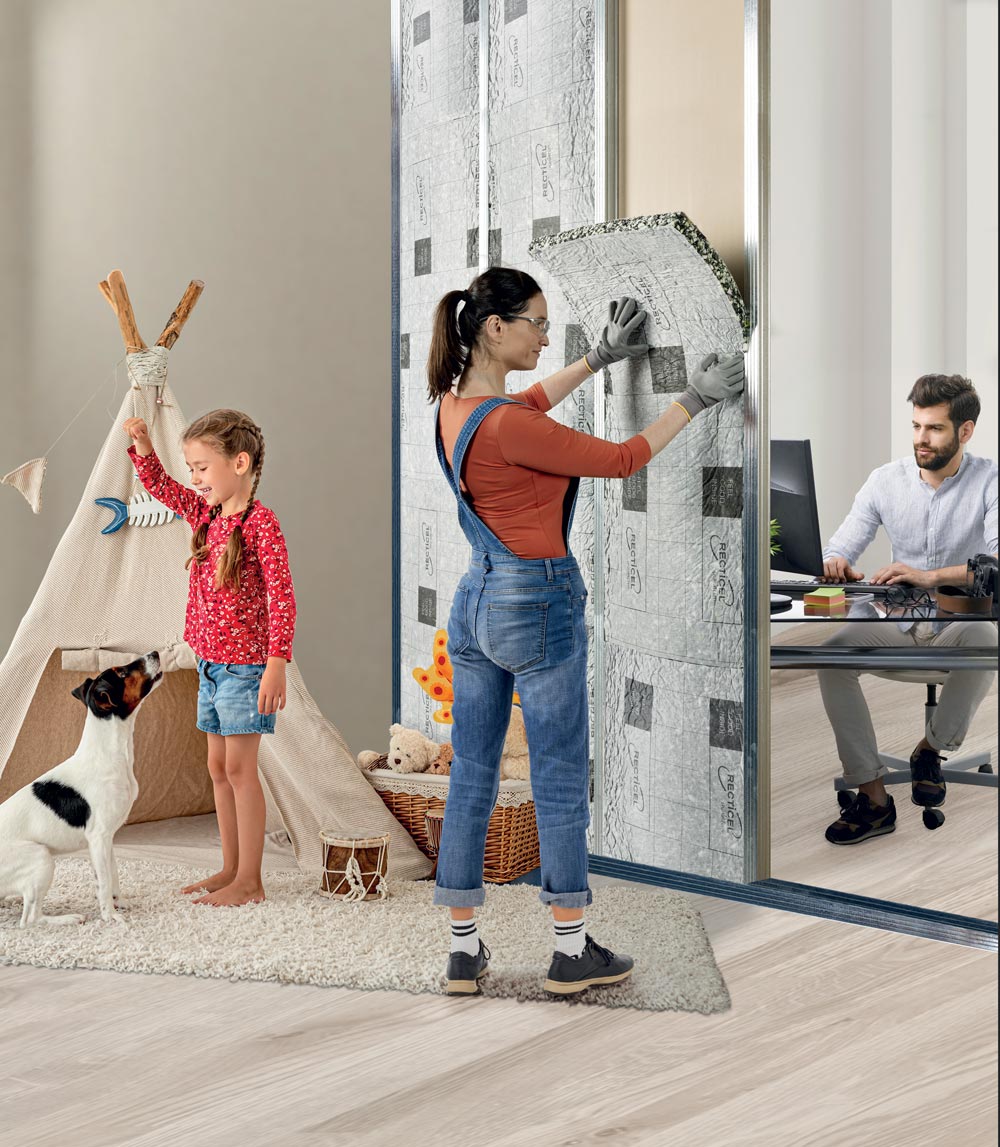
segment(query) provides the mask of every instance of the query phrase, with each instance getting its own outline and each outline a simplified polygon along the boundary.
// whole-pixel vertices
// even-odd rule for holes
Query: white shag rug
[[[58,860],[56,878],[43,907],[48,914],[74,912],[86,916],[84,925],[19,927],[20,901],[0,901],[0,963],[165,974],[442,994],[448,945],[447,911],[432,905],[433,882],[390,882],[387,900],[350,903],[328,899],[314,892],[319,880],[296,871],[265,872],[266,902],[237,908],[198,907],[175,890],[208,873],[191,866],[119,859],[125,926],[102,923],[96,905],[93,873],[88,859]],[[624,984],[590,989],[573,998],[574,1002],[609,1007],[718,1013],[731,1007],[728,992],[697,909],[682,894],[667,890],[630,887],[601,887],[587,913],[587,928],[597,941],[636,958],[636,970]],[[553,951],[550,915],[537,900],[538,888],[526,885],[489,885],[484,907],[477,912],[478,929],[492,955],[489,974],[481,981],[483,997],[551,1001],[541,987]]]

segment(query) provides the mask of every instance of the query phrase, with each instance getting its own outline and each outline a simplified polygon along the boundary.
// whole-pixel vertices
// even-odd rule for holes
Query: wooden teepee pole
[[[117,314],[114,300],[107,280],[103,280],[98,284],[101,291],[113,311]]]
[[[139,333],[123,277],[119,269],[110,273],[107,279],[97,285],[117,317],[127,353],[147,349]],[[204,287],[203,281],[192,279],[155,345],[171,349],[176,342]]]
[[[138,330],[123,276],[119,269],[110,272],[106,281],[100,284],[100,288],[111,305],[116,314],[127,353],[135,351],[148,349]]]
[[[170,349],[177,340],[183,327],[205,286],[202,280],[192,280],[168,321],[156,344]]]

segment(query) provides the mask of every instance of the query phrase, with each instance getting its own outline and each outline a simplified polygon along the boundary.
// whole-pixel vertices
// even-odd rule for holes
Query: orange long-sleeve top
[[[489,414],[476,432],[466,452],[460,478],[462,489],[470,494],[476,514],[514,554],[526,560],[567,556],[564,535],[564,507],[571,477],[626,478],[650,463],[651,447],[641,434],[620,443],[609,442],[560,424],[545,414],[552,407],[540,382],[525,391],[507,396],[524,405],[505,404]],[[440,420],[442,443],[450,466],[459,432],[477,405],[487,400],[487,396],[457,397],[450,392],[441,399]]]

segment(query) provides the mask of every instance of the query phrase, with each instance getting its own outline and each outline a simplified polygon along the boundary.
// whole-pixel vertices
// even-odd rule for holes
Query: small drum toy
[[[427,853],[436,858],[440,848],[444,817],[444,808],[436,808],[427,810],[425,814],[425,829],[427,837]]]
[[[424,823],[426,838],[426,853],[436,862],[431,875],[436,875],[437,861],[441,840],[444,816],[444,807],[430,808],[425,812]]]
[[[347,901],[355,901],[386,898],[389,892],[386,880],[389,833],[368,837],[345,837],[322,829],[319,834],[323,845],[323,876],[319,892],[323,895]]]

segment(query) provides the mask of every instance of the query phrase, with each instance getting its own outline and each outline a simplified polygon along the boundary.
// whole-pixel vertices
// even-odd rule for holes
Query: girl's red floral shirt
[[[217,663],[264,664],[270,656],[291,660],[296,607],[285,542],[276,514],[256,501],[243,526],[244,553],[241,589],[215,587],[215,567],[241,514],[225,516],[220,514],[210,521],[207,537],[210,553],[205,561],[191,565],[184,637],[199,658]],[[132,445],[128,451],[143,487],[166,507],[180,514],[194,531],[211,517],[211,509],[200,495],[180,484],[167,474],[154,451],[143,458]]]

